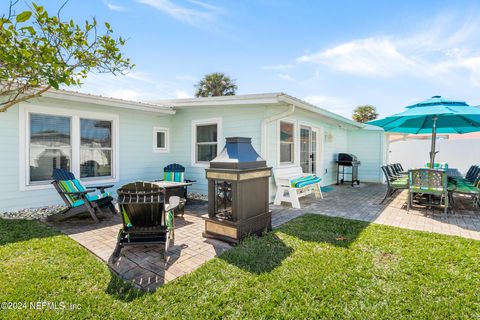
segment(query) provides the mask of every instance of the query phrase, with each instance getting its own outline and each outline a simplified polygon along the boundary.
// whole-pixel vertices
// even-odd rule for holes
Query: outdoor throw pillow
[[[125,225],[130,228],[131,227],[133,226],[123,206],[124,205],[120,205]]]
[[[291,186],[295,188],[300,188],[317,183],[319,183],[321,180],[322,179],[318,177],[313,175],[309,175],[309,176],[302,177],[291,180]]]

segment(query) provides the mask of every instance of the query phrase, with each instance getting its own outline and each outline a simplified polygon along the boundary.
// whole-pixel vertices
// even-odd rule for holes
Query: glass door
[[[304,173],[312,173],[316,174],[318,169],[318,160],[319,140],[318,142],[319,133],[318,129],[314,129],[310,127],[304,126],[300,126],[300,165]]]
[[[311,173],[313,173],[317,174],[318,166],[317,168],[318,150],[318,145],[317,141],[318,131],[314,129],[314,130],[311,131],[311,152],[310,156],[311,160]]]
[[[302,126],[300,128],[300,165],[304,173],[312,173],[312,130],[310,127]]]

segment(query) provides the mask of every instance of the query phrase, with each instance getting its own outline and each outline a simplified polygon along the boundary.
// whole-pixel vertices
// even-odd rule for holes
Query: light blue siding
[[[167,115],[103,106],[42,98],[33,103],[45,106],[118,115],[119,121],[119,179],[112,191],[125,183],[138,180],[148,180],[161,179],[163,175],[163,167],[174,162],[181,164],[186,168],[185,178],[197,181],[188,190],[207,195],[207,182],[205,178],[205,167],[194,164],[192,158],[192,122],[214,118],[221,119],[221,126],[219,151],[223,148],[225,137],[237,136],[251,137],[254,148],[261,154],[262,120],[273,115],[279,114],[287,110],[287,106],[246,105],[211,107],[194,107],[178,109],[175,115]],[[324,186],[336,182],[336,157],[339,152],[348,152],[356,154],[363,163],[359,178],[364,181],[378,181],[378,168],[383,158],[381,154],[383,149],[382,134],[377,131],[368,131],[343,127],[331,119],[298,108],[287,119],[295,123],[298,137],[300,124],[319,129],[318,139],[320,155],[317,174],[322,177]],[[19,178],[20,167],[25,165],[19,162],[19,108],[16,106],[0,116],[0,142],[3,148],[0,154],[0,210],[8,210],[57,204],[61,203],[60,196],[52,189],[20,191]],[[269,166],[278,167],[279,123],[278,119],[267,124],[266,129],[266,149],[264,153]],[[158,153],[153,150],[153,127],[169,128],[169,153]],[[299,165],[299,144],[297,139],[295,165]],[[272,199],[276,188],[271,178],[270,190]]]
[[[203,194],[207,194],[207,182],[205,178],[205,167],[192,165],[192,121],[205,120],[215,118],[220,118],[222,124],[221,141],[218,147],[219,151],[223,148],[225,139],[227,137],[239,136],[252,138],[252,143],[256,150],[260,150],[260,126],[264,113],[265,108],[261,106],[244,106],[234,107],[229,106],[222,108],[204,108],[200,107],[196,108],[177,110],[177,114],[173,118],[171,125],[171,138],[172,142],[170,154],[166,155],[165,164],[171,162],[176,162],[186,167],[186,178],[197,181],[189,189],[189,191]]]
[[[141,179],[157,179],[162,177],[162,153],[153,153],[153,135],[152,131],[154,126],[167,126],[171,121],[171,116],[162,116],[145,112],[102,106],[55,100],[44,98],[33,103],[43,106],[67,108],[76,110],[115,114],[119,116],[119,181],[113,190],[124,183]],[[5,113],[0,115],[0,126],[1,130],[0,141],[3,150],[0,154],[0,210],[8,210],[43,206],[62,203],[60,196],[51,187],[47,189],[20,191],[20,184],[19,177],[20,167],[25,165],[19,163],[19,146],[19,132],[19,106],[14,106]]]

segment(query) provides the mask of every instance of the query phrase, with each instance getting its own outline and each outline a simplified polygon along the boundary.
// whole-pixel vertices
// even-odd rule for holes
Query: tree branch
[[[9,102],[5,104],[2,104],[2,107],[0,108],[0,112],[4,112],[14,105],[27,100],[37,97],[41,96],[44,93],[50,89],[51,89],[51,86],[47,86],[32,94],[28,95],[25,96]]]

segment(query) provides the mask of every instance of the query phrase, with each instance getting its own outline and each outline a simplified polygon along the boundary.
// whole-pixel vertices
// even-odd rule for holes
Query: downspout
[[[288,107],[288,110],[285,111],[271,116],[262,120],[261,127],[261,155],[263,159],[268,160],[266,159],[267,153],[267,140],[268,142],[267,135],[267,126],[270,122],[278,120],[286,117],[294,113],[295,109],[295,105],[291,103]]]

